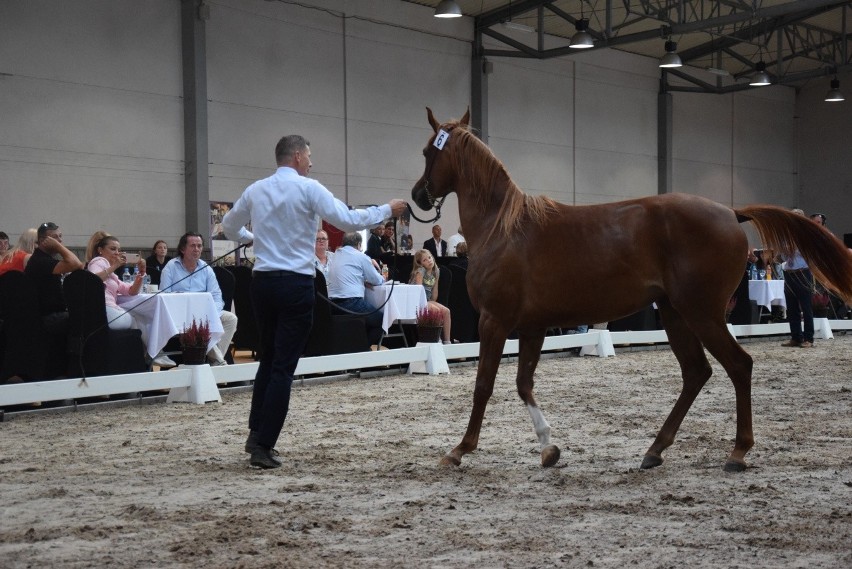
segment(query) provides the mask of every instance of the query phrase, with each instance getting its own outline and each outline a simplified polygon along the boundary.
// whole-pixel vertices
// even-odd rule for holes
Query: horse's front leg
[[[473,405],[467,429],[459,445],[441,459],[440,464],[444,466],[459,466],[464,455],[476,449],[487,403],[493,392],[494,383],[508,331],[485,312],[482,312],[479,323],[480,343],[479,361],[474,392]]]
[[[541,463],[543,467],[549,467],[555,465],[561,455],[558,447],[550,443],[550,426],[537,404],[533,394],[534,380],[534,373],[540,358],[541,350],[545,335],[545,330],[533,334],[523,333],[519,335],[519,359],[516,383],[519,396],[526,405],[532,421],[537,436],[540,443],[541,455]]]

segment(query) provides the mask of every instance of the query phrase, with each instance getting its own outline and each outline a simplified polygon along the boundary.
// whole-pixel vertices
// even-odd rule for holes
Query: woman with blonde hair
[[[442,333],[443,339],[443,343],[447,344],[451,343],[451,314],[449,308],[437,302],[438,297],[440,269],[436,264],[431,252],[425,249],[421,249],[414,254],[413,267],[409,281],[409,284],[416,284],[424,286],[428,307],[433,309],[440,310],[443,315],[443,328]]]
[[[94,258],[98,256],[97,248],[102,239],[103,239],[111,234],[102,230],[97,230],[90,238],[87,244],[85,252],[85,266],[87,267],[92,260]]]
[[[7,251],[0,259],[0,274],[13,270],[23,272],[29,259],[35,248],[37,237],[37,231],[34,227],[24,231],[17,242],[16,246]]]

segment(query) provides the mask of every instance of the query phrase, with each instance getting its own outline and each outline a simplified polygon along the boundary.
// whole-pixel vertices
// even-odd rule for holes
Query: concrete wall
[[[443,21],[431,17],[431,9],[395,0],[307,0],[299,4],[253,0],[210,0],[210,16],[206,23],[209,126],[210,199],[233,202],[250,182],[274,171],[273,145],[284,134],[301,133],[311,141],[315,166],[312,175],[350,204],[382,203],[392,197],[406,197],[423,169],[422,149],[430,134],[424,108],[430,105],[439,120],[462,116],[470,101],[471,19]],[[147,247],[160,237],[173,244],[184,230],[183,111],[179,0],[78,0],[4,0],[0,5],[0,228],[13,236],[47,219],[61,224],[68,243],[81,246],[93,231],[103,228],[120,236],[125,247]],[[657,193],[657,99],[659,72],[654,59],[605,50],[548,61],[492,58],[493,72],[488,76],[489,142],[522,189],[573,204],[600,203]],[[849,103],[818,111],[800,101],[824,96],[825,87],[816,86],[797,97],[791,88],[773,87],[724,96],[673,94],[674,190],[702,195],[729,205],[759,202],[826,210],[846,203],[850,181],[839,154],[820,151],[823,140],[848,148]],[[449,198],[441,222],[448,237],[459,223],[455,199]],[[418,245],[430,235],[428,225],[411,224]],[[837,195],[823,197],[827,186]]]
[[[799,93],[796,103],[799,174],[799,193],[805,210],[809,213],[820,212],[826,214],[828,228],[842,240],[844,234],[852,234],[852,169],[849,164],[852,153],[852,73],[838,76],[841,91],[847,99],[843,102],[828,103],[823,100],[830,87],[830,77],[811,80]]]

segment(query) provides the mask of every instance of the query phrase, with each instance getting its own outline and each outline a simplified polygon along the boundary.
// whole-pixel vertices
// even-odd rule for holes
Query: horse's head
[[[422,209],[428,211],[436,204],[437,199],[445,196],[454,190],[454,185],[456,174],[452,167],[449,155],[452,151],[453,141],[452,131],[458,125],[468,126],[470,116],[469,109],[459,122],[442,125],[435,119],[431,109],[427,107],[427,115],[434,132],[423,151],[425,159],[425,168],[424,173],[412,189],[412,200]]]

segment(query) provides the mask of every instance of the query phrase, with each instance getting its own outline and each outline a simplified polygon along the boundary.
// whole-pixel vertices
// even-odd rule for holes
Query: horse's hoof
[[[646,454],[641,464],[640,469],[645,470],[653,468],[662,465],[663,461],[662,457],[654,455]]]
[[[548,445],[542,449],[541,454],[541,463],[542,467],[550,467],[556,464],[560,457],[560,450],[557,446],[553,445]]]
[[[733,460],[729,459],[725,464],[723,468],[723,472],[742,472],[747,469],[747,465],[743,462]]]
[[[459,459],[452,455],[448,454],[443,457],[442,458],[439,463],[439,466],[444,467],[456,467],[460,466],[461,462]]]

